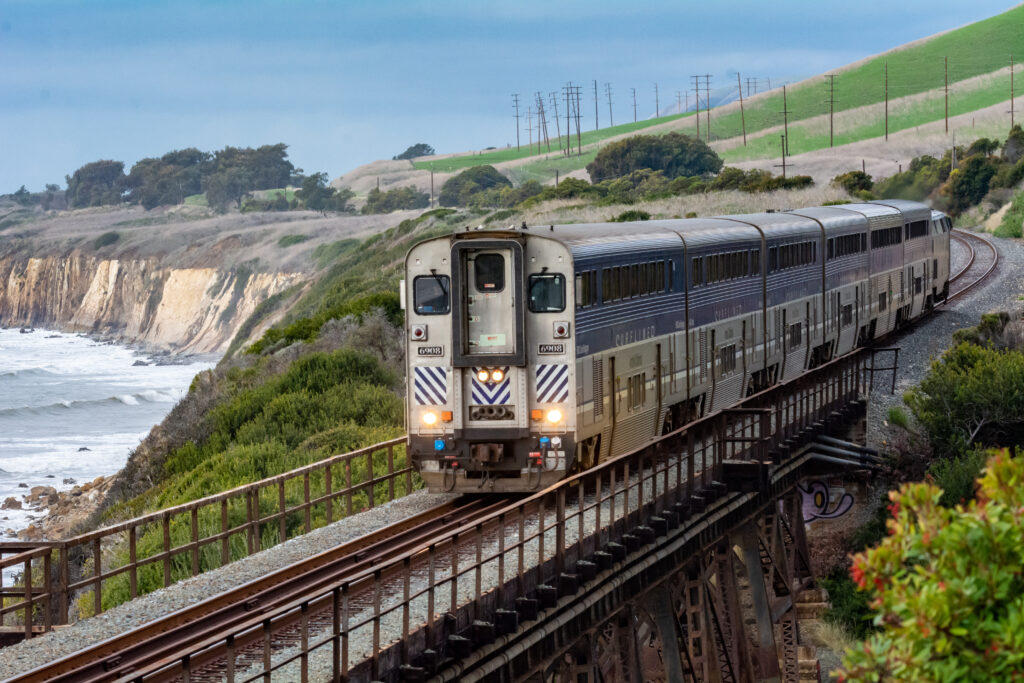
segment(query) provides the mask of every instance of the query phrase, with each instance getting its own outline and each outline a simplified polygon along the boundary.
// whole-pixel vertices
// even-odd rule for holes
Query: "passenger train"
[[[674,429],[842,355],[917,318],[949,294],[950,219],[918,202],[890,200],[756,214],[645,222],[560,225],[499,230],[469,230],[420,242],[408,253],[401,295],[406,312],[408,453],[430,491],[497,492],[534,491],[607,458],[630,451]]]

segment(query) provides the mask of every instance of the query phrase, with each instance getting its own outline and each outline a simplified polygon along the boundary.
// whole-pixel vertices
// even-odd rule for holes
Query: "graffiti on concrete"
[[[821,480],[813,480],[797,485],[801,496],[803,517],[807,523],[816,519],[834,519],[846,514],[853,507],[854,501],[853,495],[845,491],[839,496],[837,501],[833,503],[832,498],[832,493],[828,484]]]

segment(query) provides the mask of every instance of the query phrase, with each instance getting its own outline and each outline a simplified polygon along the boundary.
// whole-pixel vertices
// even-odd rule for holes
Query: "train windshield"
[[[555,273],[530,274],[528,282],[529,302],[529,310],[534,313],[551,312],[562,312],[565,308],[565,280],[563,275]]]
[[[444,275],[417,276],[414,281],[414,307],[417,314],[430,315],[447,314],[450,310],[450,286],[449,277]]]

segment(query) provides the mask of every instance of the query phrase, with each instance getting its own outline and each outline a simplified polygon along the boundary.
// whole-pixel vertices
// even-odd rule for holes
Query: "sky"
[[[677,91],[692,87],[690,74],[711,73],[713,86],[731,84],[736,75],[797,81],[921,37],[991,16],[1012,7],[1012,0],[974,0],[968,3],[943,0],[776,0],[722,0],[696,3],[691,0],[555,0],[293,1],[0,0],[0,193],[58,183],[83,164],[99,159],[124,160],[127,171],[136,160],[191,146],[210,151],[224,147],[287,143],[292,163],[309,173],[324,171],[333,179],[364,163],[397,155],[413,143],[426,142],[442,153],[516,143],[511,94],[555,91],[569,81],[590,87],[611,83],[615,121],[632,119],[630,88],[636,88],[641,118],[655,113],[654,83],[658,84],[663,112]],[[607,125],[607,102],[601,101],[600,125]]]

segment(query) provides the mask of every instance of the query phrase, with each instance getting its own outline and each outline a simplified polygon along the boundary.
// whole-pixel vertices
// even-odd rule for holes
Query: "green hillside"
[[[998,15],[873,58],[853,68],[837,69],[834,79],[834,111],[838,113],[886,101],[886,72],[888,68],[889,133],[942,119],[945,114],[944,90],[948,71],[950,117],[977,110],[1009,99],[1009,73],[992,74],[1009,66],[1011,54],[1024,60],[1024,6],[1018,6]],[[498,150],[431,161],[414,162],[417,168],[444,172],[531,157],[535,160],[515,167],[511,174],[516,181],[553,179],[556,170],[562,175],[583,167],[593,156],[559,157],[552,137],[553,153],[536,154],[536,147]],[[786,99],[790,129],[789,154],[795,154],[829,147],[828,125],[805,126],[800,123],[829,113],[829,94],[825,77],[787,88]],[[748,144],[722,151],[727,162],[778,156],[781,141],[775,133],[759,136],[759,132],[783,125],[783,95],[780,88],[747,102],[744,110]],[[884,136],[884,118],[881,111],[869,114],[851,126],[836,128],[835,145]],[[617,135],[639,131],[680,118],[692,118],[692,112],[582,133],[583,145],[598,143]],[[711,141],[738,138],[742,133],[740,110],[718,113],[711,111]],[[899,99],[928,92],[926,97],[900,102]],[[994,76],[977,83],[967,80],[986,74]],[[707,134],[702,118],[701,134]]]

